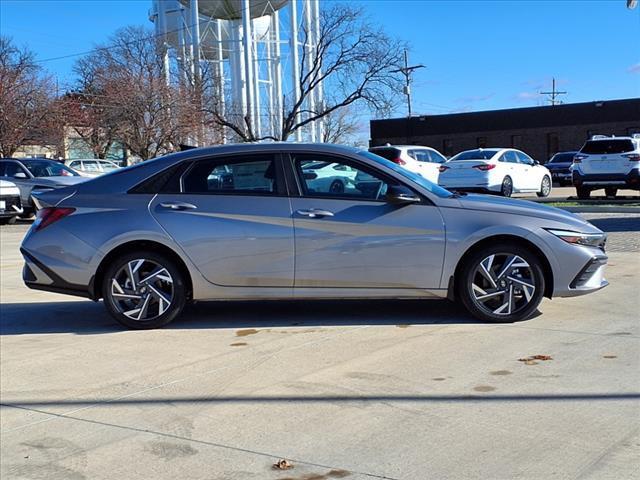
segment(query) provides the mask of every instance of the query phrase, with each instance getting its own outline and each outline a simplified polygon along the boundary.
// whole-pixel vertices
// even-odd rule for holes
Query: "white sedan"
[[[551,191],[551,175],[548,169],[521,151],[513,149],[493,148],[463,151],[456,155],[440,167],[439,185],[452,190],[481,191],[498,193],[508,197],[515,193],[535,192],[539,197],[547,197]]]
[[[81,175],[87,177],[95,177],[118,169],[122,167],[111,161],[102,159],[74,159],[65,161],[65,165],[79,173]]]

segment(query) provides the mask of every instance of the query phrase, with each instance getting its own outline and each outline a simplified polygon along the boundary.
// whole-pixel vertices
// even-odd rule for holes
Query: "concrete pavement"
[[[609,287],[590,296],[543,301],[537,318],[511,325],[480,324],[449,302],[203,303],[191,307],[183,318],[164,330],[138,332],[122,331],[109,319],[101,304],[43,292],[30,291],[21,285],[18,247],[25,225],[0,228],[1,286],[0,295],[1,477],[34,479],[153,478],[232,479],[440,479],[637,478],[640,454],[640,254],[630,239],[640,236],[639,217],[597,217],[593,222],[610,231]],[[286,457],[295,467],[286,471],[273,470],[272,463]],[[553,358],[530,365],[518,359],[539,353]]]

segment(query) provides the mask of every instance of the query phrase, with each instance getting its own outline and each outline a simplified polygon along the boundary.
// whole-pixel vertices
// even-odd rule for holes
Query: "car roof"
[[[413,149],[411,148],[423,149],[436,150],[435,148],[427,146],[419,145],[381,145],[383,146],[379,146],[371,147],[370,150],[387,148],[404,149]]]

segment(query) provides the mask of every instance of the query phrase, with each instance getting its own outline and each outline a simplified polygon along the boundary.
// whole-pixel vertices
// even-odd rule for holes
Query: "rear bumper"
[[[572,174],[572,181],[574,186],[595,187],[618,186],[616,187],[640,190],[640,169],[634,169],[626,174],[585,174],[575,169]]]
[[[23,281],[28,288],[36,290],[40,290],[88,298],[95,300],[93,289],[93,278],[88,286],[70,283],[65,280],[52,270],[37,259],[23,248],[19,249],[25,261],[22,273]]]

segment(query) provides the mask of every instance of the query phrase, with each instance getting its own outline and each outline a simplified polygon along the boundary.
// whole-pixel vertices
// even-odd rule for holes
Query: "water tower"
[[[212,75],[217,89],[217,109],[227,118],[239,125],[243,124],[243,118],[250,118],[256,137],[271,135],[280,138],[285,97],[288,103],[295,103],[300,97],[299,85],[301,49],[307,48],[307,68],[310,68],[320,29],[319,0],[153,0],[149,17],[155,27],[156,34],[164,46],[162,52],[169,81],[193,82],[205,75]],[[322,122],[311,122],[304,131],[296,131],[295,140],[321,141],[323,133]],[[322,105],[322,87],[306,100],[303,110],[314,111]],[[302,29],[309,33],[306,46],[299,38]],[[223,136],[223,141],[234,140],[228,131]],[[169,78],[175,70],[180,79]]]

